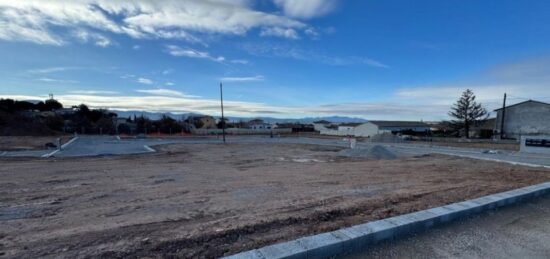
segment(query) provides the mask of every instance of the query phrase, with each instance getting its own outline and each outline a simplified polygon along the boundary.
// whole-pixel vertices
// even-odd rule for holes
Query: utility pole
[[[220,83],[220,92],[221,108],[221,112],[222,118],[221,116],[222,124],[222,129],[223,143],[226,143],[225,132],[225,120],[224,115],[223,98],[223,87],[221,81]]]
[[[500,139],[503,139],[504,137],[504,126],[505,116],[506,100],[507,96],[505,92],[504,94],[503,105],[501,113],[500,137]]]

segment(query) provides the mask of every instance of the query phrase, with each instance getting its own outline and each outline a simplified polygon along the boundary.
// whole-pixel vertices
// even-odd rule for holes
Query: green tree
[[[476,102],[476,97],[472,90],[467,89],[457,101],[451,108],[449,115],[454,118],[453,123],[459,126],[464,129],[466,139],[469,138],[469,131],[471,126],[477,124],[481,120],[487,119],[488,115],[487,110],[483,108],[481,103]]]

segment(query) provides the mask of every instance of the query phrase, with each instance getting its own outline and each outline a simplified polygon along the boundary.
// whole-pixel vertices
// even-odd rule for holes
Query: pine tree
[[[469,131],[471,126],[476,124],[479,121],[487,118],[488,114],[486,109],[482,107],[482,104],[475,101],[476,97],[471,89],[467,89],[452,107],[449,113],[450,116],[457,119],[452,121],[457,125],[461,126],[464,130],[466,138],[469,138]]]

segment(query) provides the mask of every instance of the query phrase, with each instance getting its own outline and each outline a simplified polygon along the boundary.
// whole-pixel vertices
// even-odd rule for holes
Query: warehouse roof
[[[518,103],[508,106],[504,107],[507,108],[509,108],[521,105],[528,103],[535,103],[545,105],[550,105],[549,103],[542,102],[533,100],[529,100],[527,101],[526,101]],[[503,109],[501,108],[497,109],[493,111],[498,111]]]
[[[342,123],[337,126],[345,126],[352,127],[356,127],[362,124],[365,124],[363,123]]]

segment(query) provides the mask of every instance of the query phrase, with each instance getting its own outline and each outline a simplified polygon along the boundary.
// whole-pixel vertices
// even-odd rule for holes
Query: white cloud
[[[168,86],[173,86],[176,85],[172,82],[166,82],[165,85]]]
[[[10,41],[25,41],[39,44],[62,45],[66,43],[64,29],[68,31],[83,30],[121,34],[137,39],[146,38],[180,39],[196,43],[201,41],[196,35],[218,34],[227,35],[245,35],[249,30],[274,27],[298,29],[304,29],[308,26],[302,22],[285,16],[254,10],[251,1],[203,0],[160,0],[154,1],[146,0],[124,1],[89,0],[59,0],[55,1],[33,0],[0,0],[0,39]],[[328,11],[328,7],[308,0],[308,6],[284,3],[285,13],[298,14],[298,16],[311,16]],[[95,45],[104,46],[109,45],[105,36],[95,41]]]
[[[174,71],[174,69],[165,69],[167,70],[163,70],[162,73],[163,75],[167,75],[173,73]]]
[[[250,63],[249,62],[248,60],[240,59],[233,59],[235,60],[231,60],[230,62],[236,64],[241,64],[245,65]]]
[[[12,17],[5,17],[2,20],[2,16],[7,13],[0,10],[0,39],[8,41],[22,41],[31,42],[37,44],[52,45],[61,46],[66,42],[60,38],[60,36],[51,33],[47,30],[39,27],[29,27],[24,23],[22,22],[18,24],[7,20],[6,18],[16,18]]]
[[[309,18],[321,16],[325,15],[329,13],[335,9],[336,5],[336,0],[274,0],[274,3],[278,6],[283,9],[284,13],[292,17],[303,18]]]
[[[226,59],[222,56],[218,56],[218,57],[211,56],[208,52],[204,52],[189,48],[182,48],[178,46],[174,45],[166,45],[166,50],[170,55],[178,57],[187,57],[192,58],[207,59],[218,62],[222,62]]]
[[[131,49],[137,50],[141,49],[141,46],[139,45],[135,45],[131,47],[133,48]]]
[[[223,82],[245,82],[260,81],[264,81],[264,77],[260,75],[256,75],[258,76],[246,77],[224,77],[219,79]]]
[[[404,104],[396,102],[356,103],[339,103],[309,106],[294,106],[270,105],[265,103],[224,100],[224,107],[227,116],[248,116],[252,117],[263,116],[270,116],[282,118],[294,118],[318,116],[327,116],[338,115],[360,117],[372,119],[417,120],[423,119],[427,120],[436,117],[433,112],[447,111],[448,106],[425,104]],[[216,115],[220,114],[219,98],[205,98],[194,96],[189,96],[177,91],[166,89],[144,89],[138,91],[147,95],[143,96],[121,95],[111,96],[92,94],[77,94],[55,95],[57,99],[67,106],[77,105],[83,103],[93,108],[103,108],[121,110],[142,110],[154,112],[191,112]],[[0,95],[0,97],[23,100],[28,99],[46,99],[47,95],[40,96]]]
[[[127,74],[120,76],[121,79],[125,79],[137,77],[135,75],[131,74]]]
[[[299,39],[298,33],[293,29],[289,28],[286,28],[275,27],[271,28],[265,28],[260,32],[260,36],[273,36],[282,37],[290,39]]]
[[[42,77],[44,78],[39,78],[35,80],[40,81],[48,83],[78,83],[78,81],[71,80],[55,79],[56,78]]]
[[[48,68],[33,69],[27,70],[28,73],[37,74],[47,74],[51,73],[67,71],[67,70],[78,69],[74,67],[46,67]]]
[[[159,88],[157,89],[140,89],[136,90],[136,92],[149,94],[154,95],[163,96],[182,97],[191,98],[195,98],[199,96],[197,96],[187,95],[179,91],[168,89]]]
[[[153,84],[153,81],[150,79],[141,77],[137,79],[137,82],[142,84],[146,84],[148,85]]]
[[[476,100],[485,105],[490,111],[501,107],[504,92],[509,95],[509,102],[518,102],[530,99],[550,100],[550,94],[548,94],[548,89],[546,85],[536,85],[522,84],[518,85],[512,84],[505,85],[463,84],[458,84],[454,85],[446,85],[410,88],[402,88],[396,92],[396,96],[401,100],[411,102],[411,100],[418,103],[428,103],[436,105],[445,105],[449,106],[457,100],[465,89],[472,89],[476,96]]]
[[[304,61],[313,62],[336,66],[359,65],[366,65],[379,68],[389,68],[389,66],[379,61],[366,57],[346,57],[332,56],[312,50],[306,50],[289,44],[273,43],[263,42],[265,43],[246,44],[242,44],[241,48],[245,51],[254,56],[288,58]]]
[[[304,33],[308,36],[313,39],[318,39],[319,37],[319,33],[313,28],[309,28],[305,30]]]
[[[113,44],[111,40],[105,36],[101,34],[81,29],[74,31],[73,34],[77,39],[84,43],[91,41],[97,46],[103,47],[107,47]]]
[[[96,90],[72,90],[67,93],[74,94],[93,95],[114,95],[120,93],[115,91]]]

